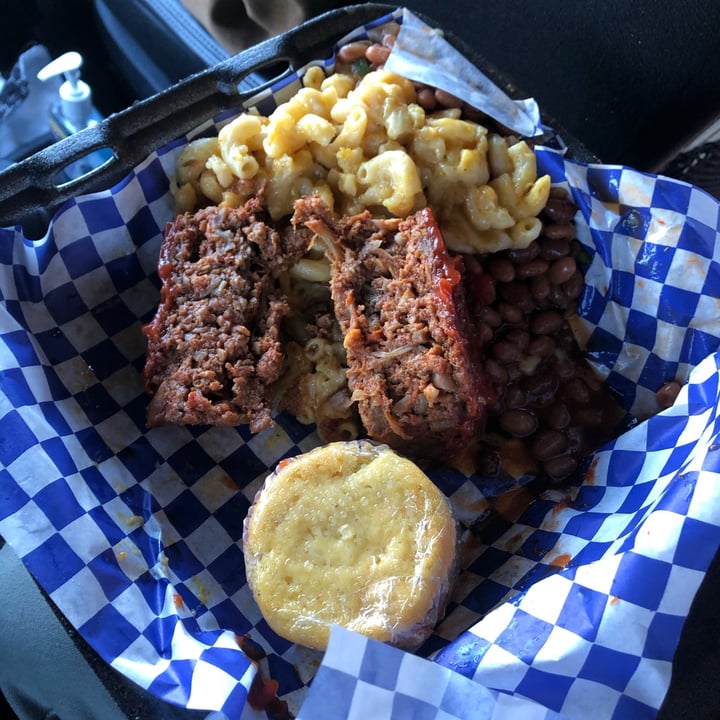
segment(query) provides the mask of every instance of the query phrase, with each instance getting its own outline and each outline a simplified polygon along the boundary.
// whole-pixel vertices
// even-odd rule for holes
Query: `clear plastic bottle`
[[[58,140],[74,134],[88,127],[92,127],[103,119],[101,115],[92,103],[92,91],[89,85],[81,79],[80,75],[83,59],[78,52],[70,51],[53,60],[38,72],[37,78],[44,81],[61,75],[65,78],[58,91],[58,100],[51,106],[48,120],[52,134]],[[78,178],[107,161],[112,156],[109,148],[92,152],[67,166],[62,170],[68,179]]]

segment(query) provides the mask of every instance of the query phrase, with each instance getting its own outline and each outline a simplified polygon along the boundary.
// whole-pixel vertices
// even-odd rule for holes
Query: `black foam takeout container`
[[[95,126],[50,146],[0,173],[0,227],[21,226],[27,239],[37,239],[43,236],[53,215],[65,202],[78,195],[107,189],[120,181],[152,152],[222,112],[240,108],[245,101],[294,72],[311,60],[328,57],[337,41],[353,29],[391,12],[397,6],[377,3],[366,3],[333,10],[229,58],[111,116]],[[447,40],[512,98],[523,98],[529,95],[499,70],[486,61],[481,52],[450,33],[444,33]],[[65,182],[58,179],[64,167],[101,148],[112,149],[112,158],[100,167],[79,178]],[[107,667],[100,670],[101,677],[123,700],[126,707],[138,710],[137,690]],[[558,132],[567,146],[569,156],[580,161],[594,162],[598,159],[577,139],[564,131],[560,122],[543,115],[544,122]],[[86,655],[92,658],[94,651],[67,626]],[[422,20],[432,26],[439,25],[425,15]]]
[[[38,239],[44,234],[52,217],[62,204],[77,195],[109,188],[122,179],[154,150],[191,130],[221,112],[240,107],[244,101],[301,67],[309,60],[329,56],[336,41],[354,28],[389,13],[396,6],[374,3],[366,3],[333,10],[187,78],[160,93],[112,115],[96,126],[48,147],[0,173],[0,227],[20,225],[27,238]],[[717,634],[717,613],[709,610],[717,594],[718,563],[716,559],[693,607],[688,624],[689,632],[681,642],[676,684],[672,685],[669,697],[673,707],[691,708],[700,704],[707,713],[712,702],[715,673],[710,672],[706,678],[690,669],[698,646],[707,646],[707,637]],[[152,711],[153,699],[141,696],[134,686],[102,662],[93,662],[95,669],[130,716],[145,716]],[[447,40],[512,98],[521,98],[529,95],[483,57],[481,48],[474,48],[450,33],[445,33]],[[56,180],[63,168],[99,148],[111,148],[113,158],[87,175],[68,182]],[[544,122],[558,132],[568,147],[568,155],[578,160],[591,162],[598,160],[581,142],[562,129],[561,122],[543,115]],[[91,662],[96,659],[94,652],[61,617],[69,632]],[[166,707],[162,710],[170,717],[200,717],[206,714]],[[710,669],[719,665],[712,653],[707,653],[705,665]],[[703,691],[697,696],[682,689],[697,687],[698,680]],[[431,17],[423,17],[428,24],[437,26]],[[686,702],[691,694],[695,700],[689,706]]]

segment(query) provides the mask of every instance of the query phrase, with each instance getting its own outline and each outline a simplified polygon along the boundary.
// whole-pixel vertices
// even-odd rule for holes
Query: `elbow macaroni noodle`
[[[177,212],[193,211],[204,201],[239,206],[264,187],[267,210],[274,220],[291,215],[295,199],[316,193],[339,215],[355,214],[367,209],[377,215],[402,217],[430,205],[450,251],[484,253],[528,246],[542,231],[538,215],[549,197],[550,176],[538,177],[534,153],[524,141],[489,132],[484,126],[462,118],[459,108],[427,112],[418,104],[414,83],[383,69],[370,71],[360,81],[346,73],[327,74],[315,65],[303,77],[304,87],[266,117],[254,111],[245,112],[220,129],[217,138],[204,138],[189,143],[178,156],[175,198]],[[302,423],[317,423],[319,433],[327,439],[354,439],[362,429],[347,389],[344,350],[338,327],[324,333],[308,333],[307,326],[317,321],[309,309],[329,302],[329,263],[319,240],[313,249],[279,279],[293,309],[285,327],[291,339],[286,346],[287,370],[278,388],[281,409],[289,410]]]

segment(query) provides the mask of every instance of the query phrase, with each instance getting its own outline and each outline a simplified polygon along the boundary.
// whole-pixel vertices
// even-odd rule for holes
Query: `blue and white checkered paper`
[[[560,715],[532,701],[494,691],[440,665],[335,626],[331,630],[328,649],[297,720],[322,720],[384,718],[398,720],[421,718],[425,720],[500,720],[511,717],[515,720],[562,720]]]
[[[321,656],[277,637],[262,619],[245,581],[241,544],[242,520],[267,471],[283,458],[309,449],[319,442],[313,430],[283,416],[275,427],[252,437],[245,428],[146,428],[141,325],[152,317],[159,297],[156,264],[162,229],[174,212],[169,185],[184,138],[156,151],[113,190],[78,198],[60,209],[43,241],[28,242],[17,228],[0,230],[0,530],[60,609],[107,662],[163,699],[184,706],[253,716],[245,698],[256,669],[240,650],[235,636],[249,634],[265,653],[264,669],[280,682],[279,692],[295,710],[301,705]],[[667,379],[689,380],[675,407],[642,423],[597,454],[583,484],[533,503],[519,520],[479,539],[466,532],[462,572],[445,619],[422,651],[447,669],[498,692],[531,699],[543,712],[589,717],[651,717],[667,690],[671,660],[691,599],[718,545],[720,492],[714,474],[720,331],[713,309],[718,305],[718,201],[688,185],[619,167],[576,165],[549,148],[538,150],[538,167],[571,190],[581,210],[578,221],[587,252],[589,289],[582,300],[577,332],[591,359],[639,418],[654,413],[654,391]],[[505,489],[449,470],[432,475],[466,523],[473,524],[485,498]],[[263,113],[295,88],[290,84],[261,99]],[[382,684],[382,653],[377,653],[377,680]],[[210,121],[192,136],[215,131]],[[340,697],[333,717],[344,717]],[[425,698],[422,682],[415,697]]]

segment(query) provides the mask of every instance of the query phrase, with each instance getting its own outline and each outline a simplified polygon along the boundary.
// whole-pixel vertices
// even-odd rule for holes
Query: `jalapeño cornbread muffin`
[[[408,650],[417,649],[430,634],[442,612],[455,574],[457,537],[456,526],[446,498],[415,464],[393,452],[389,447],[364,441],[331,443],[279,464],[257,495],[244,523],[243,547],[248,584],[265,619],[275,632],[294,643],[325,650],[332,623]]]

